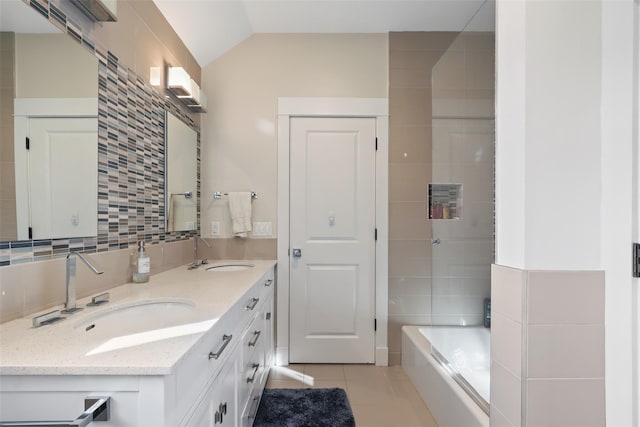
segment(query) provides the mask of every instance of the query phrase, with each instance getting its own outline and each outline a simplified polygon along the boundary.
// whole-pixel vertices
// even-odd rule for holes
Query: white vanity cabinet
[[[238,308],[244,311],[241,315],[239,340],[232,345],[233,339],[228,343],[228,354],[221,372],[214,380],[209,383],[194,413],[184,425],[186,427],[251,426],[255,417],[274,354],[274,342],[272,334],[274,329],[273,305],[274,295],[273,287],[274,279],[273,269],[271,269],[257,283]]]
[[[200,401],[194,413],[184,425],[191,427],[229,427],[237,425],[237,387],[238,383],[237,378],[237,361],[232,358],[228,362],[218,377],[211,381],[207,388],[203,398]]]
[[[244,285],[247,290],[225,311],[212,326],[190,345],[175,364],[158,373],[122,375],[105,367],[103,374],[82,374],[82,368],[76,373],[57,375],[12,374],[0,376],[0,421],[71,420],[83,412],[84,398],[88,396],[111,396],[111,421],[99,423],[101,427],[190,427],[248,426],[252,425],[273,358],[274,348],[273,330],[274,270],[272,262],[261,276],[253,277],[251,286]],[[153,347],[140,346],[139,357],[153,359],[153,354],[172,344],[171,340]],[[237,285],[230,278],[229,286]]]

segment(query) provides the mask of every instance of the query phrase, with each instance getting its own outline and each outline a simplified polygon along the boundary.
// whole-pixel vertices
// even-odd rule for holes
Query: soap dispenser
[[[138,241],[138,257],[136,267],[136,269],[133,274],[133,281],[136,283],[145,283],[149,281],[150,269],[150,259],[147,255],[144,249],[144,241]]]

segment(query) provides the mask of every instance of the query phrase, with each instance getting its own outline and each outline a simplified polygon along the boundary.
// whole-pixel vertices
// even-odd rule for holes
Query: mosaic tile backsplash
[[[149,85],[137,73],[118,61],[117,57],[85,37],[77,24],[55,5],[43,1],[31,0],[28,4],[54,24],[96,55],[99,62],[98,85],[98,233],[96,237],[8,242],[0,242],[0,267],[66,256],[69,251],[101,252],[126,248],[141,240],[151,244],[187,239],[194,235],[195,231],[165,233],[164,168],[164,133],[165,111],[170,111],[198,132],[198,184],[197,219],[200,223],[200,140],[198,127],[187,112],[169,98],[165,98]]]

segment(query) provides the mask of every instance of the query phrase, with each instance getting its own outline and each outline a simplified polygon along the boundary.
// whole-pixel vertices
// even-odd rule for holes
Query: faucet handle
[[[109,302],[110,295],[108,291],[103,293],[92,297],[91,302],[86,305],[88,306],[96,306]]]

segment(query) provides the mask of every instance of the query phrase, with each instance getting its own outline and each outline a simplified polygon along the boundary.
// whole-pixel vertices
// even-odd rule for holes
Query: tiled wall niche
[[[64,256],[71,249],[89,252],[101,252],[126,248],[141,240],[154,244],[185,239],[191,237],[195,231],[165,233],[164,178],[164,111],[169,111],[179,117],[193,128],[199,130],[193,115],[170,98],[166,98],[145,82],[144,78],[118,60],[114,54],[91,40],[86,35],[90,29],[82,16],[67,3],[61,3],[57,6],[48,2],[24,1],[36,11],[96,55],[99,62],[98,85],[98,235],[94,237],[32,241],[16,241],[0,243],[0,267],[50,259]],[[200,140],[198,140],[198,173],[200,170]],[[198,222],[200,215],[200,193],[198,189]]]

